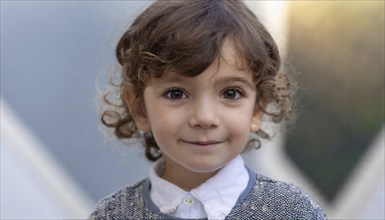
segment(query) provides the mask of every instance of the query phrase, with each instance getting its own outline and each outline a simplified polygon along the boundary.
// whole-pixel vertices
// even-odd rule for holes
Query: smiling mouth
[[[201,146],[203,147],[215,145],[222,143],[222,141],[203,141],[205,142],[197,141],[182,141],[189,144]]]

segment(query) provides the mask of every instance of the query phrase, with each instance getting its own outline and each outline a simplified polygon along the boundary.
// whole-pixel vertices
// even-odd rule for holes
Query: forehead
[[[228,38],[223,42],[223,44],[220,49],[220,58],[231,63],[236,67],[239,68],[243,66],[242,64],[245,62],[245,58],[243,54],[236,48],[236,45],[233,40],[232,40]]]
[[[186,76],[172,72],[165,73],[161,78],[156,79],[152,80],[150,84],[156,86],[164,87],[173,86],[179,86],[181,85],[189,87],[202,88],[212,87],[223,86],[236,83],[247,87],[254,90],[254,82],[253,78],[249,72],[235,68],[230,65],[226,62],[222,60],[216,59],[207,69],[200,74],[196,76],[192,77]]]
[[[247,65],[247,62],[243,55],[237,50],[235,45],[233,41],[226,39],[220,49],[220,53],[208,67],[202,72],[195,76],[190,76],[184,72],[177,71],[173,71],[171,66],[171,71],[167,71],[160,77],[154,80],[160,82],[179,82],[184,80],[182,79],[189,79],[200,78],[204,80],[208,80],[212,77],[218,78],[227,77],[242,77],[253,81],[253,75],[249,65]]]

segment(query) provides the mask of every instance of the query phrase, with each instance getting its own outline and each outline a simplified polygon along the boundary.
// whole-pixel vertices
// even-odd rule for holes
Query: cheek
[[[246,105],[239,109],[231,109],[225,113],[224,117],[226,117],[228,122],[234,124],[234,126],[239,127],[248,127],[247,129],[251,128],[249,127],[251,123],[253,116],[253,111],[254,109],[250,106],[252,105]]]
[[[169,108],[162,107],[159,105],[154,105],[148,109],[148,117],[151,130],[154,136],[157,140],[158,144],[161,144],[165,139],[168,140],[172,137],[178,134],[178,132],[182,129],[184,116],[177,112],[176,112]]]
[[[251,113],[247,111],[241,111],[243,112],[235,113],[231,113],[227,114],[226,126],[228,130],[232,135],[240,138],[241,139],[248,139],[251,123]]]
[[[163,126],[167,126],[171,124],[176,124],[174,123],[178,120],[176,119],[180,119],[180,115],[178,115],[178,112],[175,112],[171,110],[168,108],[161,107],[160,105],[155,105],[148,109],[148,116],[150,123],[154,126],[158,126],[162,127]]]

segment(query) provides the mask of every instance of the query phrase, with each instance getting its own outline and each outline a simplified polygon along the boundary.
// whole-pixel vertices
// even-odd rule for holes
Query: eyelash
[[[222,97],[225,99],[228,99],[234,101],[238,100],[243,97],[245,97],[245,95],[244,91],[238,88],[230,87],[231,88],[226,88],[226,89],[222,91],[221,96]],[[228,98],[224,97],[226,91],[227,92],[229,91],[235,91],[235,96],[237,97],[233,98]]]
[[[188,97],[186,92],[183,89],[179,88],[170,88],[166,90],[162,95],[162,97],[163,97],[170,100],[178,100],[183,99]],[[172,97],[172,92],[181,92],[182,97],[178,98]]]
[[[188,94],[183,89],[179,88],[170,88],[163,92],[161,96],[169,100],[175,101],[183,99],[188,98]],[[228,100],[235,101],[240,99],[243,97],[245,97],[245,94],[243,90],[235,87],[229,87],[231,88],[227,88],[222,91],[220,97]],[[235,97],[233,98],[227,98],[225,97],[225,93],[229,91],[234,91],[235,93]],[[181,97],[172,97],[172,93],[174,92],[179,92],[181,93],[177,95],[181,95]]]

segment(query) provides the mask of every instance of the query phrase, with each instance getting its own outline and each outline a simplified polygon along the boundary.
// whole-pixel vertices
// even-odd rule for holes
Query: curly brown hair
[[[115,85],[119,92],[118,99],[120,103],[114,103],[107,92],[104,97],[104,101],[110,108],[102,112],[101,120],[104,125],[114,129],[114,134],[121,139],[133,137],[137,129],[133,116],[130,112],[135,109],[143,98],[143,92],[151,77],[160,78],[166,72],[172,71],[187,77],[197,76],[210,66],[217,57],[221,56],[221,48],[225,39],[231,39],[237,50],[243,57],[245,67],[251,71],[257,93],[256,105],[266,114],[271,116],[273,122],[278,123],[289,116],[292,111],[292,87],[287,74],[280,73],[281,63],[280,55],[276,44],[272,37],[254,14],[239,0],[190,0],[188,1],[156,1],[137,17],[133,23],[120,39],[116,48],[116,57],[121,67],[119,74],[119,82]],[[158,147],[155,139],[151,136],[145,136],[146,157],[152,162],[162,156],[157,153]],[[134,101],[130,103],[124,100],[129,87],[133,93]],[[268,138],[268,134],[261,130],[256,133],[261,137]],[[267,111],[267,104],[274,107]]]

